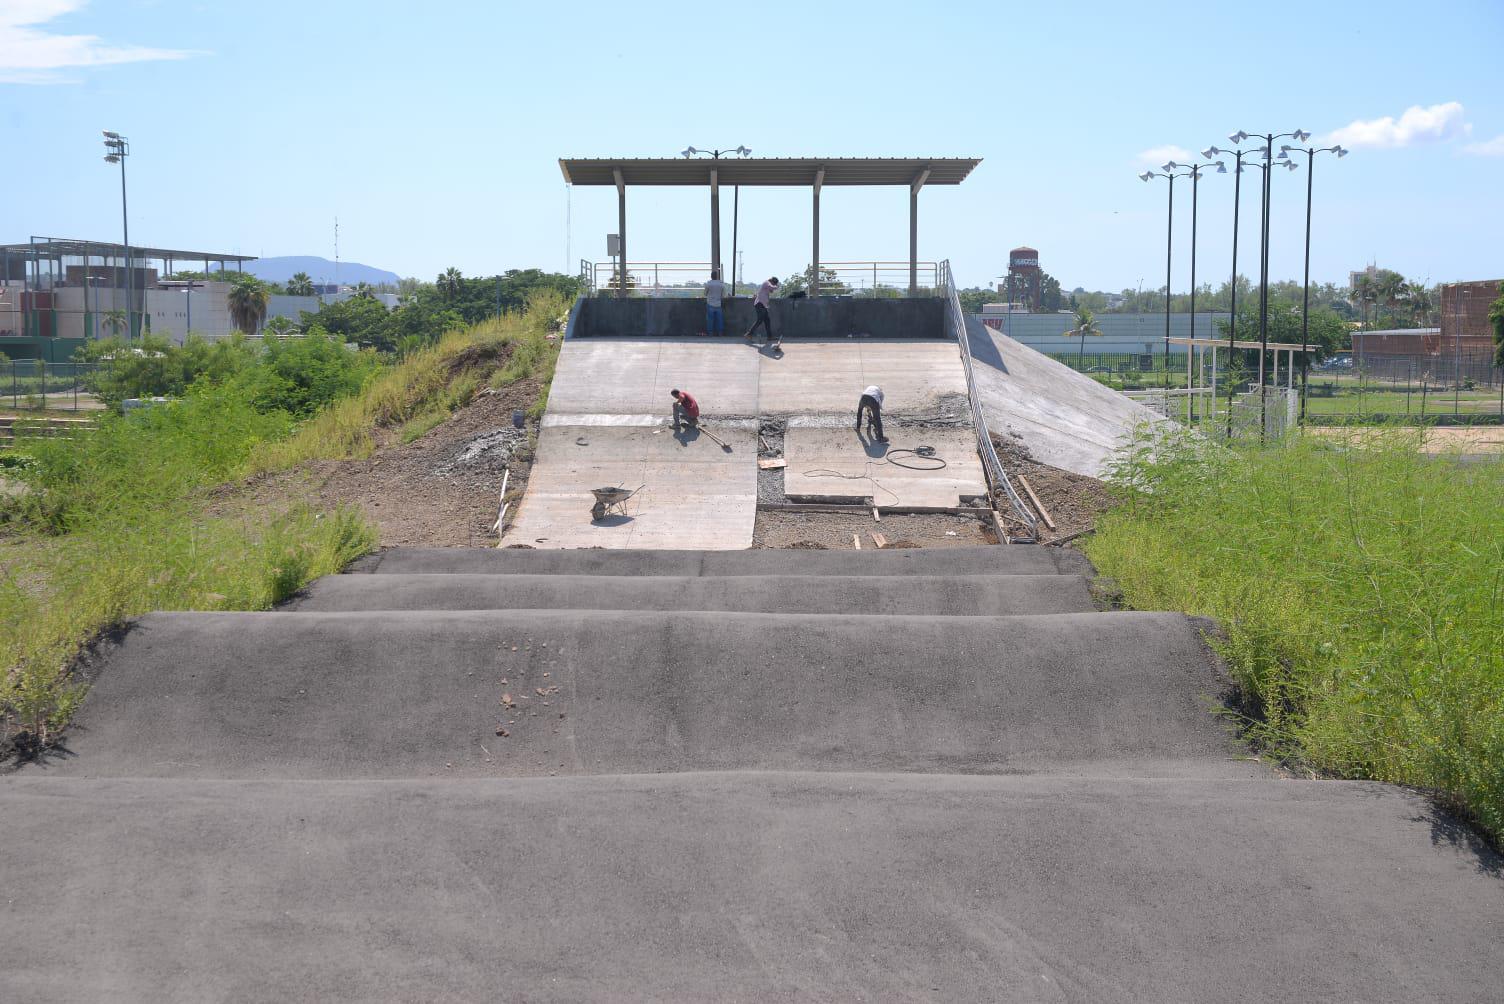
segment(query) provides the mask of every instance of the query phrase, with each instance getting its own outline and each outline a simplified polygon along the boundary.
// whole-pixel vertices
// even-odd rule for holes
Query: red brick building
[[[1504,280],[1487,280],[1446,284],[1441,287],[1441,342],[1446,351],[1459,351],[1463,354],[1493,352],[1493,330],[1488,316],[1491,306],[1499,297],[1504,289]]]

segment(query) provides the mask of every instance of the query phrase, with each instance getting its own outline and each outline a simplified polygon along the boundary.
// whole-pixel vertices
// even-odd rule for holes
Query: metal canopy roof
[[[577,185],[615,186],[615,171],[620,171],[625,185],[709,186],[711,170],[718,171],[718,184],[732,186],[807,186],[816,183],[817,172],[824,171],[823,184],[829,186],[910,186],[923,177],[924,185],[959,184],[981,160],[976,158],[682,158],[559,159],[560,166],[566,182]]]
[[[104,256],[125,257],[125,245],[116,243],[70,239],[39,239],[26,243],[0,244],[0,253],[30,255],[34,253],[46,257],[73,256]],[[131,244],[130,249],[132,259],[155,259],[179,261],[247,262],[256,260],[256,256],[247,256],[216,252],[156,248]]]

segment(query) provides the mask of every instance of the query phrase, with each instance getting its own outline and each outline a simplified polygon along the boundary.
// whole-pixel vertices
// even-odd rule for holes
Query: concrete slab
[[[984,547],[817,551],[768,549],[691,551],[668,549],[612,553],[588,550],[534,550],[483,548],[393,548],[366,557],[348,569],[351,574],[449,574],[641,576],[697,576],[702,577],[792,575],[845,576],[920,576],[933,575],[974,577],[1013,574],[1096,575],[1084,555],[1075,549],[1038,545]]]
[[[987,495],[982,466],[976,452],[975,437],[970,428],[939,428],[900,422],[884,423],[891,442],[887,446],[869,441],[844,422],[837,428],[812,426],[792,422],[785,434],[785,491],[792,501],[820,498],[856,500],[869,497],[879,506],[957,506],[962,498]],[[945,466],[936,470],[917,470],[891,463],[885,458],[890,449],[912,449],[921,445],[932,445]],[[894,457],[898,463],[929,466],[929,461],[909,455]]]
[[[700,402],[703,415],[756,415],[760,358],[754,349],[736,342],[688,338],[615,338],[598,340],[567,339],[560,354],[548,404],[550,415],[642,414],[665,415],[671,411],[669,391],[676,387],[690,391]]]
[[[965,375],[956,344],[946,341],[914,341],[871,339],[837,339],[786,343],[784,357],[762,357],[759,401],[762,415],[803,415],[850,412],[853,417],[862,390],[871,383],[881,386],[885,393],[885,409],[889,412],[935,417],[945,414],[966,415]]]
[[[12,778],[0,783],[7,839],[5,896],[0,899],[0,998],[12,1001],[745,1000],[1237,1002],[1497,1000],[1504,981],[1502,861],[1413,791],[1365,783],[826,774],[696,774],[646,776],[341,782]]]
[[[1086,576],[1061,574],[950,576],[825,576],[819,575],[711,576],[666,576],[506,574],[329,575],[280,609],[299,612],[354,612],[388,610],[639,610],[822,614],[854,612],[869,616],[905,615],[972,616],[1086,612],[1096,609]]]
[[[715,432],[733,448],[729,454],[704,434],[674,434],[665,418],[646,424],[604,426],[547,424],[540,433],[537,458],[517,516],[502,542],[544,548],[640,548],[695,549],[746,548],[751,544],[756,508],[756,434],[752,422],[718,426]],[[592,489],[606,486],[642,489],[627,505],[628,517],[612,516],[600,522],[591,521]]]
[[[1165,421],[1142,405],[970,318],[967,330],[979,395],[991,432],[1005,436],[1014,433],[1038,462],[1093,477],[1102,477],[1112,455],[1141,424]]]

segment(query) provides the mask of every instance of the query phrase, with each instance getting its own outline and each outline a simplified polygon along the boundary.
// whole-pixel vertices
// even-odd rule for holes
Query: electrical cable
[[[880,461],[867,460],[862,474],[846,474],[836,470],[823,468],[804,471],[802,476],[812,478],[835,478],[845,480],[868,480],[876,488],[891,496],[895,505],[901,502],[900,496],[885,486],[870,473],[873,467],[885,464],[916,471],[936,471],[948,467],[947,461],[938,456],[934,446],[920,445],[913,448],[890,448]],[[920,460],[926,464],[901,463],[893,459],[895,454],[903,455],[911,460]],[[877,504],[874,492],[873,503]]]

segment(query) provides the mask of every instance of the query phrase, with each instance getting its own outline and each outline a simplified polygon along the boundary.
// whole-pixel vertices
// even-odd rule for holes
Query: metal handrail
[[[947,302],[947,312],[958,343],[966,379],[978,451],[990,486],[994,494],[1000,486],[1006,495],[1016,515],[1034,540],[1039,540],[1037,521],[1014,489],[992,442],[975,382],[972,359],[965,324],[965,318],[947,259],[938,264],[938,282]]]

